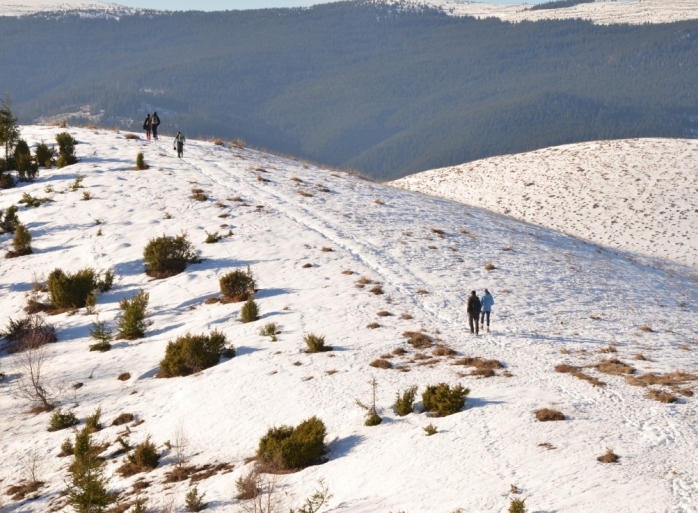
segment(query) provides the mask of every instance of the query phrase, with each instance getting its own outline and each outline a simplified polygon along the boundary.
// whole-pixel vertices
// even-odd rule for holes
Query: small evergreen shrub
[[[222,239],[223,239],[223,236],[219,235],[217,231],[213,233],[206,232],[207,236],[204,242],[209,244],[214,243],[216,243]]]
[[[221,355],[226,345],[226,336],[216,330],[207,335],[192,335],[188,333],[172,342],[168,343],[164,359],[160,363],[160,374],[164,377],[186,376],[211,367],[219,363]]]
[[[59,409],[52,414],[49,425],[48,431],[51,432],[69,428],[78,424],[79,422],[73,412],[64,413]]]
[[[144,156],[142,152],[138,152],[136,159],[136,164],[135,169],[138,170],[145,170],[150,168],[151,167],[147,164],[146,164],[144,160]]]
[[[32,237],[28,229],[23,224],[19,223],[15,229],[15,233],[12,244],[13,244],[13,250],[6,255],[8,258],[12,258],[32,254],[31,241]]]
[[[307,353],[314,353],[331,351],[333,347],[325,345],[325,335],[316,335],[311,333],[304,336],[304,340],[307,346]]]
[[[51,304],[56,308],[81,308],[85,307],[89,296],[97,289],[96,276],[95,271],[91,268],[85,268],[78,271],[74,274],[65,274],[61,269],[57,268],[48,277],[47,283]]]
[[[35,160],[37,164],[46,168],[51,168],[51,162],[55,154],[55,149],[51,147],[51,148],[42,141],[35,149]]]
[[[509,508],[508,513],[527,513],[527,510],[525,506],[525,499],[521,499],[513,498],[511,501]]]
[[[18,203],[26,205],[29,208],[36,208],[46,203],[54,201],[51,198],[47,197],[42,198],[34,197],[29,194],[24,192],[21,199]]]
[[[96,351],[105,352],[111,349],[111,342],[113,338],[113,331],[109,328],[107,326],[105,321],[94,321],[89,335],[94,339],[98,341],[97,343],[89,346],[89,351]]]
[[[68,132],[63,132],[56,135],[56,140],[59,147],[59,158],[56,165],[60,168],[77,163],[77,160],[74,153],[77,142]]]
[[[253,322],[259,319],[259,310],[257,304],[251,296],[243,306],[241,310],[241,322],[246,323]]]
[[[72,442],[70,438],[66,438],[63,442],[60,447],[61,451],[58,456],[60,457],[64,457],[68,456],[73,455],[74,451],[74,447]]]
[[[203,501],[204,494],[199,495],[197,486],[195,486],[186,494],[185,499],[186,511],[191,513],[195,513],[201,511],[205,509],[206,505]]]
[[[264,325],[260,330],[259,335],[262,336],[267,336],[271,337],[272,342],[277,342],[277,335],[281,333],[276,322],[271,322]]]
[[[463,407],[470,390],[461,386],[460,384],[452,388],[447,383],[442,383],[437,385],[428,386],[426,390],[422,395],[422,400],[426,411],[432,412],[433,416],[438,417],[445,416],[459,412]]]
[[[27,143],[23,139],[19,139],[15,147],[14,154],[15,167],[18,174],[18,179],[20,182],[33,181],[39,166],[33,163],[31,153]]]
[[[263,462],[282,470],[288,470],[305,468],[320,458],[325,450],[324,440],[326,435],[326,429],[324,423],[314,416],[300,423],[297,427],[285,426],[275,427],[268,430],[267,434],[260,440],[257,455]]]
[[[9,189],[15,187],[15,181],[13,177],[10,173],[6,173],[0,172],[0,189]]]
[[[130,340],[141,338],[145,335],[146,325],[145,321],[147,308],[149,300],[149,294],[141,289],[131,299],[123,298],[119,303],[122,313],[117,321],[118,331],[119,338]]]
[[[438,428],[432,424],[430,422],[430,424],[424,427],[423,429],[425,432],[427,436],[431,436],[437,433],[438,432]]]
[[[101,407],[98,407],[96,411],[91,415],[86,418],[85,423],[85,427],[90,434],[100,431],[103,427],[101,421]]]
[[[112,269],[108,269],[105,273],[104,278],[98,282],[98,287],[100,292],[105,293],[109,291],[113,288],[113,284],[115,277],[115,273]]]
[[[148,436],[145,441],[137,445],[134,449],[132,453],[127,456],[127,461],[121,466],[116,471],[124,477],[128,477],[141,472],[148,472],[158,467],[160,455]],[[124,443],[122,438],[122,445],[129,445]]]
[[[246,301],[255,291],[256,284],[249,266],[246,271],[236,270],[231,272],[220,278],[219,282],[221,294],[234,302]]]
[[[8,233],[14,233],[17,225],[20,224],[17,214],[19,208],[12,204],[5,212],[4,217],[0,224],[0,228],[3,232]]]
[[[394,405],[395,410],[398,416],[405,416],[413,412],[414,402],[416,395],[418,387],[414,386],[406,390],[401,394],[398,392],[396,397],[396,401]]]
[[[91,441],[90,434],[86,428],[76,434],[74,452],[75,459],[69,469],[71,474],[71,483],[65,491],[67,502],[77,513],[103,513],[108,505],[114,501],[113,496],[106,491],[107,480],[104,476],[104,469],[105,461],[97,456],[97,450]]]
[[[189,263],[195,263],[199,261],[191,243],[185,233],[175,237],[170,237],[164,236],[152,239],[149,241],[144,250],[144,260],[147,274],[152,277],[157,278],[166,278],[183,272]]]
[[[10,318],[6,329],[0,335],[6,338],[8,342],[6,348],[10,354],[30,348],[35,348],[48,343],[53,343],[57,341],[55,326],[46,322],[44,318],[38,315],[30,315],[16,321]]]

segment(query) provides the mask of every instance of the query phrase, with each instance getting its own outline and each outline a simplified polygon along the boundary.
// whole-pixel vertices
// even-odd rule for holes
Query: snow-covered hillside
[[[3,0],[0,3],[0,16],[20,16],[41,13],[70,12],[78,12],[85,16],[115,16],[132,14],[138,10],[113,3],[103,2],[88,0]]]
[[[50,344],[44,378],[64,385],[62,405],[83,420],[101,406],[105,428],[94,435],[96,442],[112,444],[105,451],[111,490],[122,492],[121,503],[140,477],[149,484],[142,492],[155,506],[174,498],[181,512],[190,482],[163,483],[176,458],[167,446],[181,425],[190,441],[187,451],[193,465],[226,463],[235,467],[198,482],[211,511],[238,511],[234,481],[249,469],[260,438],[270,426],[297,423],[315,414],[327,424],[328,462],[278,477],[279,495],[289,507],[299,507],[322,476],[333,494],[327,512],[505,512],[512,497],[525,497],[529,511],[617,513],[698,512],[698,400],[691,395],[698,381],[687,381],[676,404],[664,404],[647,398],[648,388],[629,385],[622,376],[604,374],[592,366],[605,359],[618,358],[642,372],[698,372],[698,284],[687,267],[613,253],[554,231],[473,207],[370,182],[353,176],[231,145],[189,140],[184,159],[176,159],[170,139],[149,143],[105,130],[67,129],[77,140],[78,165],[41,171],[37,182],[1,192],[0,209],[18,203],[24,193],[54,200],[37,208],[20,207],[19,217],[33,235],[34,254],[0,264],[0,327],[22,316],[28,292],[57,266],[70,273],[86,266],[117,271],[116,287],[98,298],[98,317],[113,327],[121,299],[142,289],[150,294],[150,324],[144,340],[117,341],[108,353],[88,352],[94,316],[81,311],[47,317],[57,327],[58,343]],[[20,483],[32,454],[38,456],[39,499],[17,502],[2,494],[9,513],[60,511],[70,457],[58,458],[59,447],[70,431],[47,432],[50,414],[30,415],[27,404],[16,396],[17,357],[0,352],[0,370],[8,375],[0,384],[0,488]],[[220,329],[237,348],[237,356],[191,377],[155,379],[167,342],[187,332],[204,333]],[[440,419],[416,412],[400,418],[392,409],[397,391],[443,382],[472,389],[464,411]],[[143,273],[143,248],[151,238],[186,232],[204,260],[171,279],[153,280]],[[137,422],[128,425],[132,445],[150,436],[164,454],[157,470],[123,479],[114,472],[125,456],[114,456],[123,427],[110,424],[121,413],[134,413]],[[240,304],[206,304],[219,294],[218,278],[249,265],[258,283],[259,322],[240,323]],[[491,334],[470,336],[463,309],[467,293],[488,287],[495,299]],[[433,349],[414,350],[401,334],[421,330],[459,353],[455,357],[432,356]],[[378,380],[377,401],[383,424],[367,428],[355,400],[370,401],[370,377]],[[475,377],[472,367],[453,364],[463,357],[495,358],[506,366],[493,377]],[[30,145],[52,141],[61,128],[21,127]],[[332,353],[305,354],[304,334],[325,334]],[[554,369],[565,362],[606,383],[599,387]],[[561,422],[537,422],[534,410],[555,407],[569,418]],[[277,343],[259,335],[260,326],[277,321],[281,330]],[[382,284],[382,295],[358,286],[361,276]],[[609,447],[622,458],[614,465],[596,461]],[[143,152],[150,170],[133,171],[137,152]],[[383,354],[394,368],[382,370],[368,365]],[[207,232],[225,234],[216,244],[203,244]],[[204,190],[207,201],[190,200],[192,187]],[[432,422],[439,432],[428,438],[422,428]],[[10,249],[10,235],[1,235],[1,248]],[[82,188],[71,188],[80,175]]]
[[[495,157],[458,166],[418,173],[393,182],[396,186],[458,201],[554,229],[607,246],[671,260],[693,266],[698,265],[698,140],[636,139],[573,144],[520,154]]]
[[[645,0],[615,1],[599,1],[581,4],[569,8],[529,10],[532,5],[513,4],[509,5],[480,2],[437,0],[396,0],[400,3],[435,6],[454,16],[471,16],[479,18],[493,17],[512,22],[548,20],[553,19],[585,19],[604,25],[621,23],[626,24],[664,23],[698,19],[698,3],[694,0]]]

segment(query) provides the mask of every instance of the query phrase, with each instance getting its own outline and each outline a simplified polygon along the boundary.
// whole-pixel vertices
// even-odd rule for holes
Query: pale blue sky
[[[308,6],[323,3],[328,3],[333,0],[106,0],[123,5],[134,7],[168,10],[203,10],[207,11],[245,9],[255,9],[278,7],[291,7]],[[541,3],[542,0],[489,0],[487,3],[511,4],[518,3]]]

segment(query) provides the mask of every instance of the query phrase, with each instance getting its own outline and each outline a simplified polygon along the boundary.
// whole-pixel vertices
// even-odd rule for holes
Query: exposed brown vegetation
[[[22,501],[28,495],[39,491],[40,488],[44,485],[43,481],[31,481],[27,482],[24,482],[14,486],[10,486],[7,490],[7,495],[11,495],[13,501]]]
[[[400,356],[401,356],[407,353],[407,352],[404,348],[400,347],[396,348],[391,352],[395,355]]]
[[[304,197],[313,197],[313,194],[310,193],[306,191],[302,190],[298,190],[298,194],[299,194]]]
[[[539,447],[542,447],[548,450],[555,450],[556,448],[554,445],[548,442],[546,442],[538,444]]]
[[[380,324],[376,322],[373,322],[369,324],[368,323],[367,328],[371,329],[375,329],[380,327]]]
[[[431,347],[433,343],[432,339],[427,335],[420,332],[407,331],[403,333],[404,337],[408,338],[408,343],[417,349],[423,349]]]
[[[353,275],[354,273],[353,271],[349,270],[346,270],[342,271],[342,274],[347,275]]]
[[[384,310],[382,311],[380,311],[376,314],[380,317],[385,317],[393,315],[389,312]]]
[[[614,375],[627,375],[635,373],[635,368],[617,359],[606,359],[608,360],[603,360],[592,366],[600,372],[605,374]]]
[[[419,289],[416,293],[420,295],[427,295],[430,293],[425,289]]]
[[[647,398],[664,403],[672,403],[677,402],[678,398],[672,394],[666,392],[659,389],[650,389],[647,394]]]
[[[698,380],[698,376],[688,373],[679,371],[675,371],[670,373],[662,374],[647,373],[637,376],[626,376],[627,383],[634,386],[645,386],[656,385],[674,387]]]
[[[329,247],[322,247],[321,250],[323,252],[332,252],[335,250]]]
[[[599,462],[606,463],[616,463],[619,461],[620,457],[614,453],[613,452],[611,448],[607,448],[607,452],[603,455],[598,457],[597,459]]]
[[[501,369],[504,367],[501,361],[494,359],[485,359],[478,357],[463,357],[453,362],[454,365],[459,365],[471,367],[474,367],[479,370],[492,370]]]
[[[130,422],[134,420],[134,415],[130,413],[121,413],[117,418],[113,420],[112,425],[117,426],[125,424]]]
[[[313,266],[313,264],[309,263],[307,263],[303,265],[302,268],[312,268]]]
[[[457,352],[451,348],[445,345],[441,344],[437,344],[432,354],[435,356],[453,356],[457,354]]]
[[[493,263],[489,262],[488,261],[485,265],[485,269],[489,271],[494,270],[498,269],[497,268]]]
[[[381,285],[379,284],[370,289],[370,292],[376,295],[382,295],[384,292]]]
[[[408,313],[404,313],[402,314],[401,315],[401,319],[406,320],[412,320],[413,318],[414,317],[410,314]]]
[[[650,327],[645,325],[640,327],[639,330],[644,332],[651,333],[655,331]]]
[[[123,373],[122,373],[116,378],[121,381],[125,381],[131,378],[131,377],[130,373],[127,372]]]
[[[589,382],[595,386],[599,386],[601,387],[607,384],[581,371],[578,367],[566,364],[559,364],[555,366],[555,371],[561,373],[567,373],[572,375],[578,378]]]
[[[647,361],[647,359],[643,354],[639,353],[634,356],[635,361],[636,360],[643,361]]]
[[[391,367],[392,366],[390,362],[382,358],[380,358],[371,362],[370,365],[372,367],[384,369],[390,369]]]
[[[553,421],[562,421],[567,419],[564,414],[557,410],[545,408],[536,411],[535,414],[537,420],[542,422]]]

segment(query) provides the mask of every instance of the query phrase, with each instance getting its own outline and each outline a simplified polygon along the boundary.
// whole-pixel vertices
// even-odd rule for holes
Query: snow
[[[137,10],[119,5],[115,3],[99,2],[84,0],[20,0],[2,0],[0,3],[0,16],[21,16],[42,13],[67,12],[79,12],[88,15],[122,15],[135,13]]]
[[[600,25],[623,24],[666,23],[698,19],[698,3],[694,0],[645,0],[615,1],[598,1],[591,3],[579,4],[571,7],[556,9],[529,10],[532,5],[520,4],[497,4],[482,2],[438,0],[386,0],[390,3],[414,5],[426,5],[443,9],[447,13],[454,16],[470,16],[478,18],[487,18],[492,17],[511,22],[572,19],[584,19]]]
[[[109,353],[88,352],[89,330],[95,316],[82,311],[47,318],[57,326],[59,342],[50,346],[46,378],[66,385],[62,403],[82,420],[101,405],[106,428],[92,436],[113,444],[124,428],[109,425],[120,412],[134,413],[144,424],[130,427],[132,445],[150,436],[164,454],[158,469],[125,479],[114,472],[124,457],[107,459],[110,490],[125,491],[141,476],[151,483],[145,492],[155,505],[174,495],[180,512],[190,483],[162,484],[175,459],[165,445],[181,423],[190,440],[189,453],[193,464],[228,462],[236,468],[197,483],[212,511],[238,511],[234,482],[249,468],[260,437],[273,425],[295,424],[315,414],[328,425],[329,462],[277,478],[286,507],[299,507],[322,476],[334,496],[325,512],[451,512],[455,510],[500,513],[508,510],[512,484],[521,489],[529,510],[574,513],[698,512],[697,399],[683,396],[675,405],[647,400],[645,388],[629,386],[624,379],[584,369],[608,384],[601,388],[553,370],[558,363],[588,365],[608,356],[600,351],[615,342],[618,357],[643,371],[697,371],[698,289],[691,267],[606,249],[560,233],[468,205],[415,193],[250,149],[188,140],[184,159],[177,159],[170,138],[148,143],[112,131],[67,128],[78,141],[79,164],[61,169],[41,170],[37,181],[0,194],[0,209],[17,204],[23,193],[55,199],[37,208],[20,207],[19,217],[33,235],[34,255],[4,261],[0,268],[0,327],[20,317],[33,281],[44,279],[56,267],[72,272],[86,266],[117,271],[115,289],[98,297],[99,318],[114,326],[119,300],[142,288],[150,294],[150,325],[144,340],[116,342]],[[40,479],[47,483],[36,500],[18,503],[3,494],[9,512],[59,511],[70,458],[56,457],[69,431],[46,432],[50,414],[31,415],[13,390],[17,372],[15,356],[0,353],[0,369],[9,376],[0,383],[0,480],[2,490],[21,481],[24,457],[36,450],[41,459]],[[402,332],[423,329],[463,355],[501,359],[512,376],[479,379],[444,356],[433,365],[408,364],[405,356],[390,359],[411,371],[373,369],[368,364],[379,356],[405,344]],[[186,332],[200,333],[221,329],[238,350],[239,355],[191,377],[155,379],[167,342]],[[205,261],[170,279],[152,280],[143,273],[142,252],[149,238],[187,232]],[[399,418],[391,408],[398,390],[443,382],[471,388],[465,410],[442,419],[418,412]],[[249,265],[258,281],[261,320],[246,325],[238,321],[240,304],[204,304],[218,293],[218,277]],[[467,293],[487,287],[495,296],[491,334],[470,336],[463,310]],[[378,378],[378,407],[384,423],[366,428],[355,398],[368,401],[372,376]],[[23,126],[21,135],[32,145],[53,141],[59,127]],[[304,354],[303,334],[324,333],[335,352]],[[563,422],[537,423],[532,412],[541,407],[556,407],[570,418]],[[385,294],[377,296],[355,286],[362,275],[381,283]],[[277,321],[282,331],[277,343],[257,334],[262,324]],[[609,447],[622,457],[618,465],[602,464],[595,459]],[[202,244],[207,232],[228,233],[234,233],[216,244]],[[210,199],[202,203],[188,199],[193,187],[202,188]],[[143,151],[150,170],[133,171],[136,154]],[[427,438],[422,428],[433,422],[438,434]],[[83,176],[83,189],[69,190],[77,175]],[[659,152],[661,141],[646,145],[646,153]],[[10,235],[1,235],[2,250],[10,249]],[[125,371],[132,377],[123,383],[115,378]],[[485,262],[495,263],[497,270],[485,271]],[[631,359],[643,352],[646,362]],[[377,317],[382,309],[394,315]]]
[[[605,246],[671,260],[694,267],[698,266],[698,178],[698,140],[672,139],[635,139],[583,143],[554,147],[527,153],[494,157],[457,166],[423,172],[394,181],[396,186],[458,201],[564,232]]]

